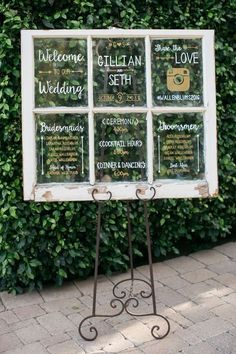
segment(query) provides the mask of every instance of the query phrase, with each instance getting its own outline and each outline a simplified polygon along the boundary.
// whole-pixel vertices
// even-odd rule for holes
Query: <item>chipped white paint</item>
[[[33,111],[34,107],[34,76],[33,45],[33,40],[32,35],[30,31],[22,31],[21,35],[22,40],[21,47],[21,71],[22,93],[22,130],[23,152],[23,166],[24,200],[34,200],[34,190],[36,183],[36,159],[35,136],[35,128]]]
[[[143,183],[122,183],[100,184],[92,186],[88,184],[75,184],[51,184],[37,185],[35,188],[35,201],[77,201],[79,200],[84,201],[88,200],[93,201],[92,194],[95,187],[98,191],[95,195],[96,198],[100,200],[104,200],[108,199],[108,191],[112,192],[112,200],[137,200],[136,193],[137,188],[141,190],[140,195],[139,193],[140,198],[148,199],[152,197],[153,193],[150,190],[150,185]],[[173,198],[173,194],[177,198],[189,198],[208,197],[208,185],[206,181],[199,180],[197,181],[172,181],[170,179],[168,184],[166,180],[157,180],[152,185],[156,191],[155,199],[164,198]]]
[[[113,200],[137,199],[136,194],[137,189],[141,190],[140,196],[144,198],[151,198],[150,186],[156,189],[156,198],[193,198],[213,196],[217,194],[218,187],[217,174],[216,129],[215,69],[214,56],[214,31],[208,30],[135,30],[111,29],[109,30],[21,30],[22,79],[22,115],[23,149],[24,199],[39,201],[79,201],[92,200],[92,192],[95,187],[98,191],[96,197],[103,200],[107,199],[107,192],[111,191]],[[37,184],[36,177],[36,158],[34,113],[46,114],[61,113],[87,113],[89,118],[89,183],[47,184]],[[33,38],[63,38],[87,38],[88,60],[88,107],[62,107],[36,108],[34,102],[34,61]],[[94,158],[94,122],[93,117],[94,113],[135,113],[147,113],[147,149],[148,183],[95,183]],[[147,107],[93,107],[93,101],[92,84],[93,86],[92,38],[108,38],[129,38],[144,38],[146,51],[146,81]],[[202,38],[203,46],[203,63],[204,107],[152,107],[151,71],[151,56],[150,39],[161,39],[168,38],[182,39],[187,38]],[[153,162],[152,115],[164,113],[179,113],[182,112],[202,112],[204,116],[205,179],[188,181],[171,179],[153,181]]]
[[[203,66],[204,88],[204,103],[207,108],[205,112],[205,122],[204,126],[205,130],[205,163],[206,169],[205,174],[209,189],[209,195],[214,196],[218,194],[218,187],[217,164],[217,139],[216,116],[216,97],[215,74],[214,45],[214,31],[207,31],[203,39]]]

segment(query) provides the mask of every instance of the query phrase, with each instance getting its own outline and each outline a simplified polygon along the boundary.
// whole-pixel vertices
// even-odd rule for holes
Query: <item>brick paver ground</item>
[[[186,257],[181,257],[163,262],[154,264],[154,273],[156,297],[156,307],[159,314],[168,318],[171,327],[168,336],[161,340],[155,340],[151,334],[152,326],[160,326],[159,333],[166,330],[166,324],[162,317],[154,316],[131,316],[125,312],[115,317],[101,317],[84,322],[83,333],[91,338],[94,333],[93,326],[98,330],[98,338],[93,341],[86,341],[78,334],[78,325],[87,316],[91,316],[92,310],[93,278],[85,281],[78,281],[70,282],[59,288],[51,287],[45,288],[41,291],[14,296],[5,292],[0,293],[0,353],[11,354],[90,354],[94,353],[159,354],[236,354],[236,242],[231,242],[224,245],[216,247],[212,250],[194,253]],[[130,277],[128,273],[110,277],[100,276],[98,282],[97,305],[97,314],[112,315],[122,311],[122,299],[114,300],[111,305],[113,284]],[[152,312],[152,300],[148,296],[150,289],[146,283],[138,281],[134,284],[133,293],[138,300],[130,300],[127,310],[137,314],[148,313]],[[143,266],[135,269],[135,276],[140,279],[148,280],[149,266]],[[121,297],[124,293],[129,294],[129,282],[122,282],[123,286],[117,289],[116,295]],[[146,292],[141,296],[142,289]]]

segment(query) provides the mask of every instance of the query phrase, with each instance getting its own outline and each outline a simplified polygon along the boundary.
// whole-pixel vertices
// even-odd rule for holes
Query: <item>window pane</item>
[[[116,39],[93,39],[93,56],[94,78],[94,104],[97,106],[141,106],[146,105],[145,71],[145,44],[143,39],[120,38]]]
[[[95,117],[95,165],[96,181],[104,182],[123,181],[144,181],[147,179],[146,172],[147,168],[146,155],[146,118],[145,114],[97,114]]]
[[[153,104],[159,106],[199,106],[203,105],[203,84],[202,61],[202,44],[201,39],[161,39],[152,41],[152,78]]]
[[[80,39],[74,39],[65,38],[61,39],[35,39],[34,42],[35,68],[35,107],[72,106],[83,106],[87,105],[87,44],[86,40]]]
[[[156,179],[160,178],[191,179],[189,180],[204,178],[204,155],[203,122],[203,117],[201,113],[185,113],[183,114],[163,114],[154,116],[154,178]]]
[[[66,182],[81,182],[88,181],[88,155],[88,119],[87,115],[58,114],[52,115],[36,115],[36,142],[37,164],[37,179],[38,183],[46,183],[57,182],[61,183]]]

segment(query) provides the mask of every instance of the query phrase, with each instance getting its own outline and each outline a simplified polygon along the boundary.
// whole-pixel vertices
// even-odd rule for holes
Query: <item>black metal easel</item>
[[[128,238],[130,263],[130,278],[120,281],[114,285],[112,290],[114,298],[109,302],[112,309],[118,308],[117,314],[109,315],[96,313],[97,288],[99,257],[100,240],[101,220],[101,209],[103,201],[96,199],[95,196],[99,191],[95,188],[92,193],[93,199],[98,202],[97,226],[96,243],[96,253],[95,264],[94,281],[93,298],[92,315],[88,316],[81,321],[79,327],[79,332],[82,338],[88,341],[92,341],[96,339],[98,335],[97,328],[89,323],[90,327],[89,330],[91,337],[85,336],[82,332],[82,327],[85,321],[99,317],[110,318],[118,316],[125,312],[130,315],[135,316],[156,316],[160,319],[164,320],[165,327],[163,331],[159,325],[154,325],[151,330],[152,336],[156,339],[162,339],[167,336],[170,330],[170,325],[168,320],[163,315],[157,314],[154,282],[152,260],[150,232],[148,217],[147,201],[151,200],[155,197],[156,191],[154,187],[149,188],[153,193],[152,197],[149,199],[140,198],[141,189],[136,189],[136,196],[138,199],[143,201],[144,209],[144,215],[146,227],[146,233],[150,276],[150,282],[143,279],[134,277],[133,257],[131,231],[130,208],[129,201],[127,201]],[[139,301],[133,293],[133,288],[135,280],[141,282],[148,286],[148,290],[141,290],[139,294],[143,299],[152,297],[153,312],[149,313],[137,313],[130,311],[130,306],[134,309],[139,307]],[[123,290],[118,293],[118,288],[120,284],[130,282],[130,291]],[[113,197],[110,191],[107,192],[108,197],[107,202]],[[159,333],[160,330],[163,333]]]

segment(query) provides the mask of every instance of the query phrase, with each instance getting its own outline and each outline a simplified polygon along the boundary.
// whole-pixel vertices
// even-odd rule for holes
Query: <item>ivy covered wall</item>
[[[95,203],[44,203],[24,202],[22,190],[21,105],[20,76],[20,29],[69,29],[123,27],[121,28],[214,29],[216,36],[215,44],[216,56],[218,138],[218,156],[220,193],[217,198],[197,200],[158,200],[150,204],[151,235],[153,240],[153,253],[157,259],[203,248],[233,237],[236,210],[235,201],[236,170],[235,165],[236,139],[235,66],[236,58],[234,52],[236,40],[235,27],[236,2],[232,0],[219,1],[181,0],[152,1],[144,0],[126,2],[119,0],[90,1],[86,0],[43,0],[39,1],[21,0],[2,0],[0,8],[0,189],[0,289],[20,292],[27,288],[41,287],[45,282],[51,281],[61,285],[64,279],[87,277],[92,272],[94,262],[96,227],[96,213],[97,207]],[[104,211],[103,219],[100,272],[122,271],[128,268],[126,202],[110,202]],[[146,260],[145,234],[142,204],[134,201],[131,205],[133,228],[135,260],[137,264]]]

